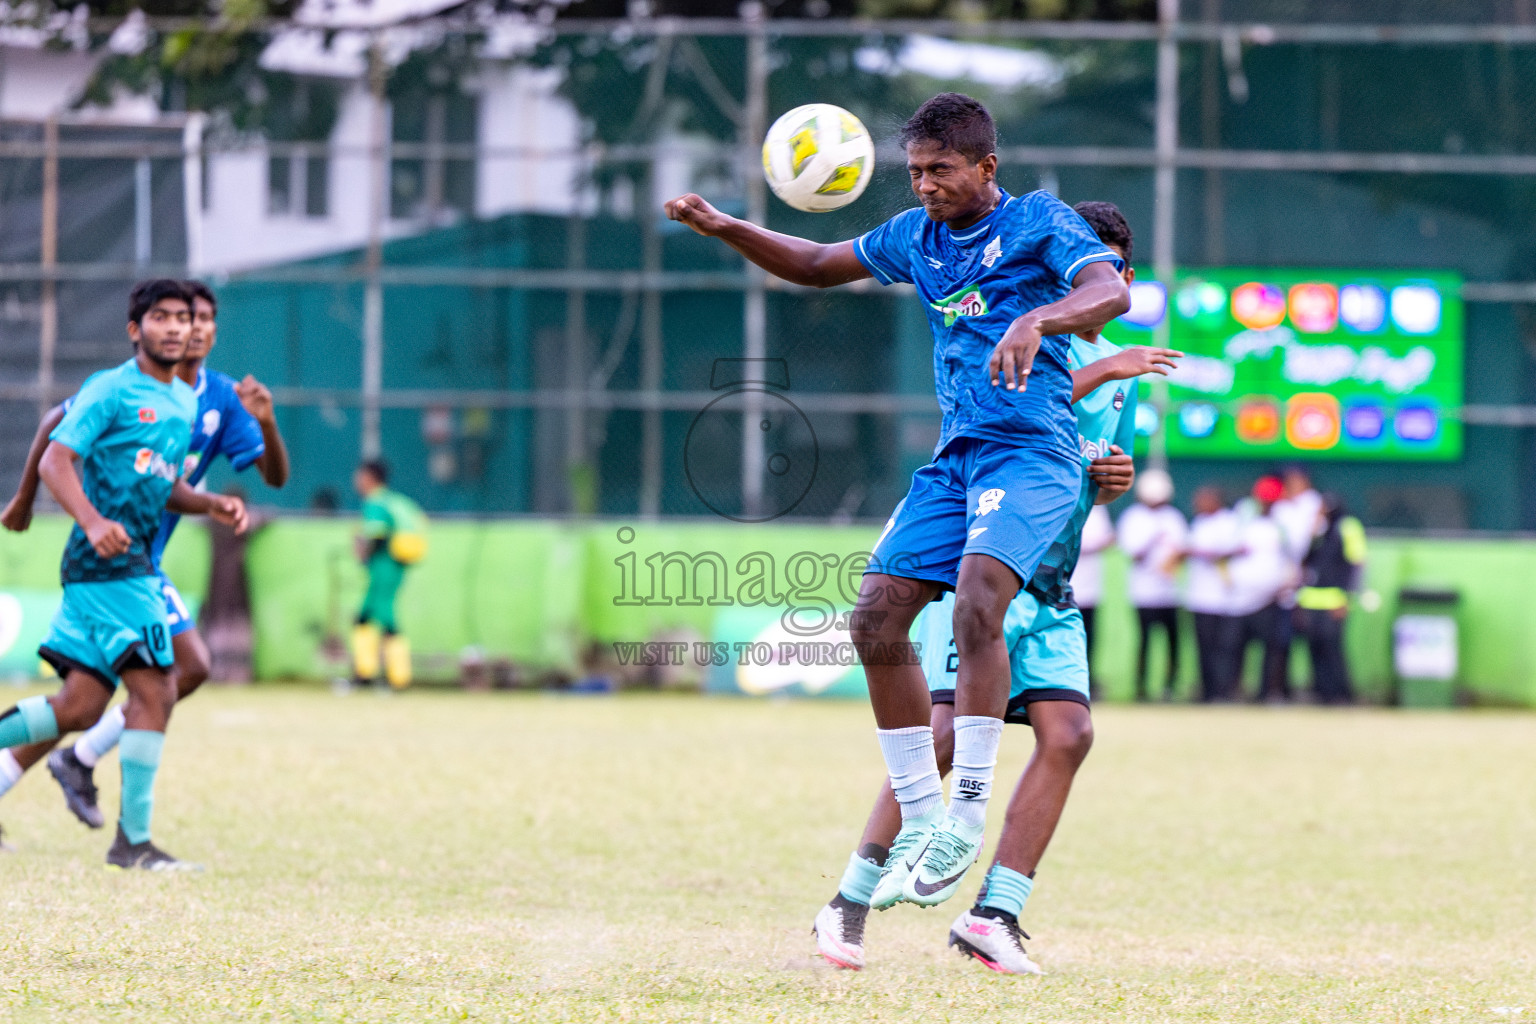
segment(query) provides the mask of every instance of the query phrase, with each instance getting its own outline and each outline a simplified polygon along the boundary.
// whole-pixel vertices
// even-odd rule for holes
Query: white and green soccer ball
[[[793,108],[774,121],[763,144],[763,166],[767,181],[774,193],[787,204],[804,212],[826,212],[841,208],[858,198],[867,186],[874,168],[874,144],[865,126],[850,112],[833,104],[815,103]]]

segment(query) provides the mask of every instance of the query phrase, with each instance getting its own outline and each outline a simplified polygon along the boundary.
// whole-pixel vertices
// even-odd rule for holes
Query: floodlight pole
[[[1168,299],[1164,314],[1155,331],[1156,345],[1167,348],[1175,277],[1175,214],[1178,147],[1179,49],[1176,33],[1179,15],[1179,0],[1158,0],[1158,33],[1156,79],[1153,250],[1154,276],[1164,286]],[[1153,404],[1159,414],[1159,427],[1151,439],[1149,462],[1153,468],[1167,468],[1167,385],[1160,380],[1153,382]]]
[[[742,5],[742,16],[747,25],[746,100],[740,125],[741,172],[744,179],[747,220],[766,227],[767,213],[766,183],[761,168],[760,148],[766,130],[768,54],[765,14],[760,3]],[[764,440],[761,422],[763,415],[763,391],[752,387],[743,392],[741,463],[741,515],[752,520],[762,515],[763,501]],[[743,351],[747,366],[760,366],[766,355],[766,273],[750,261],[746,266],[746,286],[744,294]]]
[[[369,220],[366,246],[361,375],[361,454],[364,459],[375,459],[381,456],[381,420],[383,329],[382,263],[383,223],[387,210],[388,162],[386,158],[388,127],[384,92],[387,75],[385,56],[376,36],[367,53],[370,90]]]

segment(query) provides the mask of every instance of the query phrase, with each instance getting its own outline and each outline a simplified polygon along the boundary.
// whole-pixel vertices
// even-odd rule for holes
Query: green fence
[[[799,609],[803,622],[849,603],[858,583],[859,557],[879,532],[869,526],[743,526],[672,521],[634,525],[614,521],[466,520],[434,523],[429,558],[410,573],[401,598],[400,616],[427,675],[448,676],[466,647],[537,669],[575,671],[584,644],[645,640],[686,631],[708,640],[721,609],[754,602]],[[1402,586],[1452,588],[1461,592],[1462,682],[1476,703],[1536,705],[1536,633],[1528,627],[1525,581],[1536,575],[1536,545],[1514,540],[1463,540],[1373,537],[1365,586],[1380,596],[1379,608],[1352,614],[1347,642],[1358,688],[1372,700],[1391,696],[1391,625]],[[251,543],[249,572],[255,613],[257,675],[264,679],[317,678],[346,669],[341,647],[363,587],[363,573],[351,556],[352,522],[317,518],[278,521],[262,529]],[[1113,551],[1108,558],[1095,669],[1108,698],[1126,698],[1130,692],[1136,627],[1124,594],[1123,563]],[[27,535],[0,534],[0,592],[56,590],[57,559],[67,529],[60,519],[41,519]],[[207,575],[207,536],[194,526],[179,531],[165,565],[190,600],[201,599]],[[1195,663],[1188,657],[1179,688],[1187,695],[1194,687]],[[1304,655],[1295,658],[1292,673],[1300,681],[1309,674]]]

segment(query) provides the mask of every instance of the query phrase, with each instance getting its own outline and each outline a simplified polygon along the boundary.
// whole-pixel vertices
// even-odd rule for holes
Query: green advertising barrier
[[[640,642],[686,635],[702,643],[752,637],[791,609],[802,623],[852,603],[864,554],[879,534],[875,526],[742,525],[718,522],[529,521],[433,521],[429,556],[406,576],[399,613],[425,676],[450,676],[466,647],[532,668],[576,672],[585,645]],[[1346,640],[1355,684],[1363,698],[1384,703],[1394,695],[1390,646],[1398,592],[1405,586],[1455,589],[1461,593],[1461,690],[1475,703],[1536,707],[1536,631],[1529,629],[1525,581],[1536,576],[1536,545],[1524,540],[1387,537],[1371,536],[1364,590],[1377,598],[1351,612]],[[352,554],[353,521],[294,517],[263,527],[251,541],[248,571],[252,589],[258,679],[319,678],[346,670],[344,647],[364,581]],[[1107,552],[1093,670],[1106,700],[1130,698],[1137,627],[1124,591],[1124,562],[1115,551]],[[0,533],[0,590],[57,593],[57,566],[68,522],[49,516],[22,535]],[[165,564],[185,596],[196,602],[205,591],[208,561],[206,532],[194,522],[179,530]],[[1197,670],[1192,630],[1186,624],[1179,694],[1193,694]],[[1291,674],[1303,686],[1309,673],[1303,646],[1298,643]]]

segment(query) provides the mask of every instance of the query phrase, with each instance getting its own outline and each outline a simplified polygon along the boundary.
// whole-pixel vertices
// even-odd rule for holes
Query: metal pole
[[[135,262],[141,266],[149,264],[152,258],[152,170],[150,160],[146,158],[140,158],[135,163],[135,181],[134,203],[135,225]]]
[[[586,291],[574,284],[566,292],[565,343],[565,382],[573,397],[566,407],[566,477],[569,512],[584,514],[591,510],[581,507],[584,485],[578,482],[586,461],[586,434],[584,377],[589,360],[586,349]],[[567,219],[566,264],[572,270],[581,270],[586,264],[586,221],[582,212],[576,208]]]
[[[639,498],[639,515],[653,519],[660,514],[662,482],[663,413],[660,404],[663,364],[663,346],[661,292],[648,287],[642,294],[641,319],[641,365],[640,384],[645,403],[642,419],[641,484]],[[662,262],[661,238],[653,205],[656,195],[657,179],[654,159],[648,164],[644,182],[644,196],[640,205],[643,273],[660,272]]]
[[[739,142],[741,169],[744,178],[747,220],[765,226],[767,222],[767,185],[760,168],[760,146],[766,130],[768,50],[763,11],[759,5],[743,5],[743,18],[748,22],[746,82],[746,98]],[[750,519],[762,515],[763,504],[764,438],[760,423],[763,413],[763,393],[755,388],[746,391],[742,420],[741,471],[742,515]],[[743,354],[749,367],[759,366],[766,355],[766,272],[748,262],[743,314]]]
[[[203,140],[206,116],[198,111],[189,115],[184,126],[182,142],[183,154],[184,214],[186,237],[186,259],[189,275],[201,273],[203,262],[203,240],[202,235],[204,196],[207,186],[203,173]]]
[[[43,277],[41,284],[39,356],[37,383],[37,403],[39,418],[51,407],[55,375],[55,359],[58,335],[57,283],[53,275],[57,269],[58,213],[59,207],[58,184],[58,120],[51,116],[44,124],[44,152],[41,208],[41,251],[40,260]]]
[[[382,390],[383,327],[383,302],[381,277],[384,218],[387,212],[388,161],[388,113],[384,97],[387,69],[380,42],[375,37],[369,51],[370,95],[370,206],[365,263],[366,279],[364,299],[361,380],[362,401],[361,452],[364,459],[378,458],[381,453],[380,401]]]
[[[1179,61],[1178,43],[1175,34],[1179,13],[1179,0],[1158,0],[1158,30],[1156,85],[1153,260],[1155,276],[1168,291],[1170,310],[1175,276],[1175,210],[1178,145]],[[1167,386],[1159,381],[1153,384],[1153,403],[1159,413],[1159,429],[1151,439],[1150,464],[1158,468],[1166,467],[1166,428]],[[1156,344],[1167,347],[1170,314],[1165,314],[1156,331]]]

